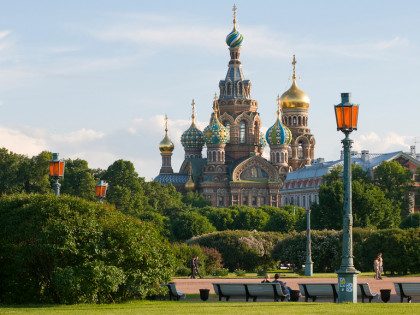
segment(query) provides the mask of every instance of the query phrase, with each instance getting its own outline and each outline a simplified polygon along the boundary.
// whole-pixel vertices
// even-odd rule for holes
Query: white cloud
[[[382,153],[400,151],[409,151],[410,146],[413,141],[413,136],[409,136],[399,135],[393,132],[387,132],[385,135],[381,136],[374,132],[369,133],[360,135],[355,139],[354,143],[353,148],[358,151],[364,150],[368,150],[373,153]]]
[[[0,100],[0,106],[4,105],[4,102]]]

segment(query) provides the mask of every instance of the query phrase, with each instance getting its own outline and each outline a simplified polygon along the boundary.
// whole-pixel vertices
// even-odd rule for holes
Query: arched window
[[[238,94],[241,95],[243,94],[243,89],[242,82],[239,82],[238,85]]]
[[[228,121],[224,123],[224,127],[225,126],[229,133],[229,138],[227,142],[230,142],[230,121],[229,123]]]
[[[291,126],[291,121],[292,123],[291,119],[291,116],[289,116],[288,119],[288,125]]]
[[[217,153],[217,161],[220,162],[221,160],[221,154],[219,150]]]
[[[231,95],[232,91],[231,84],[229,81],[227,84],[227,95]]]
[[[300,127],[301,123],[302,125],[301,116],[298,116],[298,124]]]
[[[298,158],[303,158],[303,145],[302,141],[299,142],[298,151]]]
[[[276,154],[276,162],[279,163],[280,161],[280,154],[278,151]]]
[[[216,151],[213,151],[212,153],[213,157],[212,155],[212,160],[213,162],[216,161]]]
[[[293,116],[293,125],[296,125],[296,116]]]
[[[239,142],[241,143],[245,143],[246,141],[246,125],[244,121],[241,121],[240,124]]]

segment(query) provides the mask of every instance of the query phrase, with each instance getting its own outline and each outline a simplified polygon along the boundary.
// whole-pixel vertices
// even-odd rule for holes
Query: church
[[[162,157],[162,166],[155,181],[165,184],[172,183],[179,192],[196,191],[202,193],[216,207],[227,207],[233,205],[240,205],[256,207],[267,205],[278,207],[282,205],[281,190],[288,173],[309,165],[314,158],[315,139],[308,127],[308,113],[310,98],[297,86],[295,69],[296,59],[293,55],[293,82],[289,89],[277,98],[277,119],[264,135],[261,131],[261,118],[258,112],[258,102],[251,97],[252,82],[244,77],[240,55],[244,39],[238,28],[236,20],[236,7],[234,6],[233,30],[227,35],[226,40],[231,55],[225,79],[219,81],[219,96],[215,95],[212,106],[213,112],[210,117],[209,124],[202,132],[195,124],[194,100],[192,104],[191,126],[181,135],[181,143],[185,152],[185,158],[178,173],[172,172],[171,157],[175,146],[168,136],[167,121],[165,125],[165,136],[158,146]],[[262,156],[263,149],[268,144],[270,152],[269,161]],[[206,145],[206,157],[201,154]]]

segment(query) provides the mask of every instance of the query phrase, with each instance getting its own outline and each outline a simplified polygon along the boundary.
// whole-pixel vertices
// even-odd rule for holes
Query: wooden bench
[[[397,295],[399,295],[401,303],[402,303],[404,298],[407,298],[407,302],[410,303],[413,297],[420,297],[420,282],[394,282],[394,284]]]
[[[315,302],[317,298],[333,298],[335,303],[337,301],[338,295],[336,285],[337,287],[337,283],[298,283],[300,291],[303,296],[305,296],[305,302],[307,302],[310,297],[314,303]]]
[[[378,293],[372,292],[371,291],[368,283],[358,283],[358,291],[357,294],[359,295],[357,296],[362,298],[362,303],[364,303],[364,299],[368,297],[369,301],[370,304],[373,298],[378,296]]]
[[[245,297],[247,302],[252,298],[254,302],[259,298],[272,298],[276,301],[283,301],[288,295],[283,294],[281,288],[280,283],[213,283],[213,285],[215,292],[219,297],[220,302],[224,297],[228,302],[231,297]]]
[[[166,283],[168,284],[164,284],[160,285],[163,287],[167,287],[170,300],[172,301],[173,300],[179,301],[181,297],[182,298],[184,298],[187,296],[183,293],[180,293],[176,288],[176,284],[174,283]]]

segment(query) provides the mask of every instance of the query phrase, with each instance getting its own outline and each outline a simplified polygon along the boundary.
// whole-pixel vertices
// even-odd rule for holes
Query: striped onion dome
[[[279,145],[290,144],[290,143],[292,139],[292,134],[289,128],[285,126],[281,123],[280,119],[277,119],[274,125],[269,128],[266,134],[266,139],[267,141],[270,146],[275,145]]]
[[[208,144],[226,144],[230,138],[228,129],[220,123],[216,115],[212,118],[212,119],[210,123],[204,130],[204,139],[207,145]]]
[[[204,143],[204,139],[203,134],[196,126],[194,122],[193,122],[189,128],[182,134],[181,138],[181,142],[184,148],[195,148],[200,149],[203,147]]]
[[[231,48],[237,48],[241,47],[243,42],[243,38],[242,34],[239,33],[236,28],[236,24],[234,24],[233,30],[227,35],[226,40],[227,45]]]

